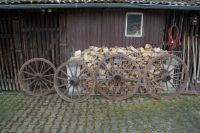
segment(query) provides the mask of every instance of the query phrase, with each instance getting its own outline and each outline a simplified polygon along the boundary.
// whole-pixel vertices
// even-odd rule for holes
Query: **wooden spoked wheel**
[[[33,58],[24,63],[20,69],[19,72],[18,78],[20,86],[25,92],[31,95],[38,96],[42,96],[55,92],[55,89],[53,87],[53,79],[54,73],[56,69],[54,65],[49,61],[45,59],[41,58]]]
[[[137,63],[131,59],[126,56],[122,54],[116,54],[105,57],[99,64],[98,64],[96,77],[97,83],[97,88],[98,90],[101,94],[109,99],[116,100],[121,100],[126,99],[132,96],[133,96],[133,94],[137,92],[141,81],[141,76],[139,67]]]
[[[178,57],[174,55],[170,54],[163,54],[151,60],[147,65],[145,69],[144,76],[145,77],[144,80],[145,86],[149,94],[153,97],[157,99],[169,99],[180,94],[186,87],[189,76],[187,67],[185,63]]]
[[[94,74],[89,67],[86,66],[83,62],[75,60],[71,60],[64,63],[56,70],[54,77],[54,86],[56,90],[60,97],[66,101],[71,102],[81,102],[89,98],[90,96],[94,91],[95,83],[95,79]]]

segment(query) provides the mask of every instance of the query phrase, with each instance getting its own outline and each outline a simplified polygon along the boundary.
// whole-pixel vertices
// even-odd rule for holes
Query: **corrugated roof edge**
[[[144,4],[126,3],[67,3],[65,4],[0,4],[0,9],[5,9],[3,10],[10,9],[41,9],[58,8],[56,9],[63,8],[61,9],[66,8],[127,8],[144,9],[164,9],[181,10],[200,10],[200,4],[196,5],[172,5],[154,4]]]

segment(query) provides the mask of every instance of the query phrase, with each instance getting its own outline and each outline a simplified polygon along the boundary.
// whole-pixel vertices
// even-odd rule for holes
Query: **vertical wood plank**
[[[2,48],[3,44],[3,38],[0,38],[0,65],[1,69],[0,67],[1,73],[1,80],[0,78],[1,86],[1,90],[4,91],[6,90],[6,85],[7,85],[5,81],[6,77],[5,69],[4,65],[3,54],[3,46]],[[0,28],[2,27],[1,25]]]
[[[8,30],[9,34],[12,34],[12,38],[8,38],[8,42],[9,46],[8,49],[8,53],[10,53],[10,60],[11,68],[9,69],[12,69],[11,77],[10,82],[12,89],[10,90],[16,90],[17,88],[16,83],[15,85],[15,80],[16,76],[14,75],[17,75],[17,69],[15,57],[14,47],[13,36],[14,38],[13,31],[13,23],[12,25],[13,17],[11,20],[7,21],[8,23]]]
[[[15,55],[16,65],[17,71],[15,77],[15,81],[17,88],[17,90],[21,90],[20,89],[18,82],[18,72],[20,68],[24,61],[23,54],[23,48],[21,44],[21,35],[22,35],[20,31],[20,20],[19,18],[16,20],[17,19],[13,20],[13,35],[14,39],[12,41],[14,42],[12,42],[14,46],[14,51]]]
[[[4,82],[5,76],[5,74],[3,62],[3,52],[2,48],[3,42],[3,36],[0,38],[0,70],[1,74],[0,75],[1,89],[3,92],[5,89],[6,83]],[[3,26],[2,23],[3,25],[3,21],[1,18],[0,20],[0,33],[2,36],[4,34],[3,30]]]
[[[60,61],[61,63],[65,61],[66,59],[65,55],[66,56],[67,56],[66,53],[67,53],[66,46],[67,48],[66,35],[67,32],[66,27],[67,29],[66,25],[67,19],[64,13],[60,13],[59,18],[59,34],[60,38],[59,41],[60,55]]]

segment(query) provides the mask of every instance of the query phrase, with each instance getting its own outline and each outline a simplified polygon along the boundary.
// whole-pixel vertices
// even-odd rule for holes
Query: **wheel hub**
[[[35,79],[38,80],[42,79],[43,75],[41,73],[37,73],[36,75],[35,73]]]
[[[70,84],[73,86],[78,86],[79,84],[79,79],[75,77],[72,77],[71,81],[70,79]]]
[[[170,81],[171,80],[171,76],[169,74],[167,70],[163,70],[161,73],[161,80],[164,82]]]
[[[162,79],[163,82],[166,82],[171,80],[171,77],[168,75],[163,78]]]
[[[114,75],[113,79],[119,81],[122,79],[122,76],[118,74],[117,74],[115,75]]]

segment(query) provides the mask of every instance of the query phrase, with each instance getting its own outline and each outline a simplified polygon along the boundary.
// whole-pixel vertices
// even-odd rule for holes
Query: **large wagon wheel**
[[[139,90],[138,89],[138,88],[140,84],[141,80],[140,81],[141,76],[139,67],[137,63],[125,55],[121,54],[115,54],[106,57],[98,64],[96,77],[97,79],[97,88],[100,93],[104,96],[110,99],[115,100],[121,100],[126,99],[130,97]]]
[[[55,91],[53,87],[53,79],[54,73],[56,69],[54,65],[49,61],[45,59],[41,58],[34,58],[25,62],[22,66],[19,71],[19,78],[20,87],[27,93],[31,95],[38,96],[43,96],[51,93]]]
[[[61,98],[69,102],[81,102],[89,98],[90,96],[94,91],[95,83],[95,79],[94,74],[89,67],[88,67],[81,61],[76,60],[72,60],[64,63],[56,70],[54,78],[54,86],[57,92]]]
[[[189,77],[188,70],[186,64],[178,57],[174,55],[170,54],[165,54],[161,55],[152,59],[147,65],[145,69],[144,76],[145,74],[144,82],[147,89],[147,90],[151,96],[157,99],[169,99],[180,94],[186,87],[187,82]]]

